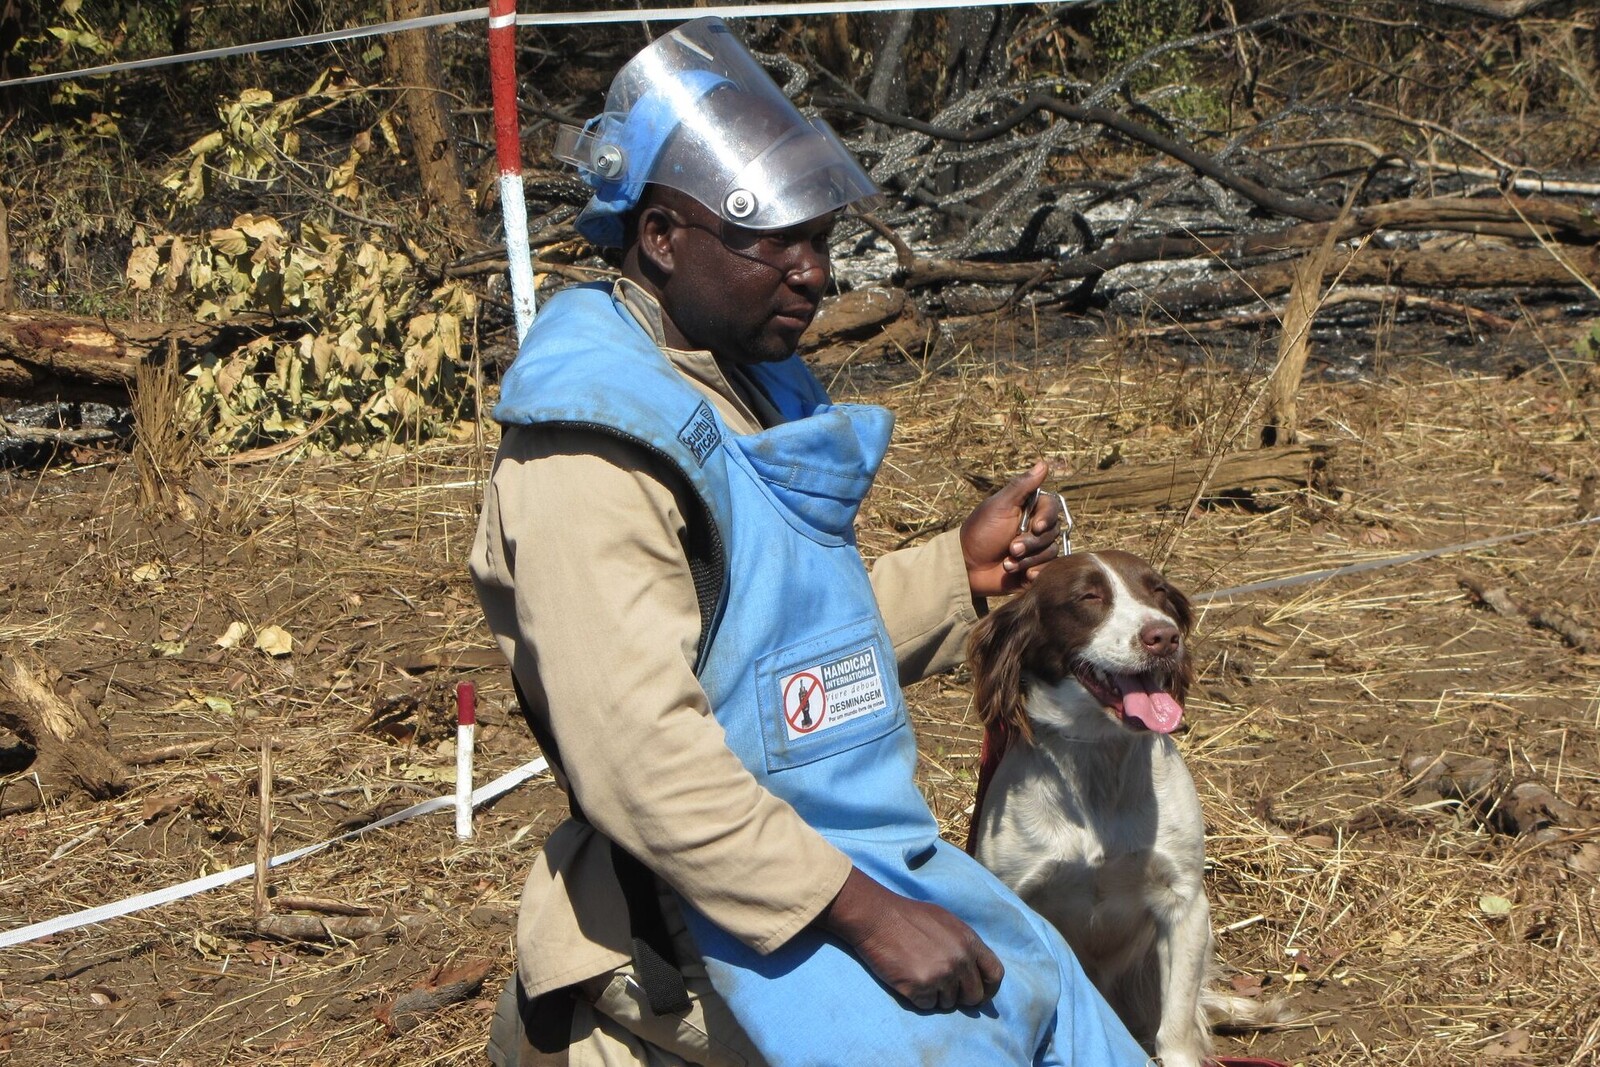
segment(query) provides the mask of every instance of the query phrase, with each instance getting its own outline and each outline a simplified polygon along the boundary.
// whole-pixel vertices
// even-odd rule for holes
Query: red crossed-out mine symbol
[[[798,733],[810,733],[821,725],[826,708],[826,693],[819,678],[814,674],[803,672],[791,677],[786,684],[783,696],[785,716],[791,729]]]

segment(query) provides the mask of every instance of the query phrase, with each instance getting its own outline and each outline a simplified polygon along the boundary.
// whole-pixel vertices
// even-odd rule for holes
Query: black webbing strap
[[[632,936],[635,977],[643,991],[650,1009],[655,1015],[680,1014],[689,1008],[690,1002],[685,981],[663,917],[657,893],[655,876],[644,864],[613,842],[612,859],[627,906]]]
[[[683,1013],[690,1003],[684,978],[663,917],[654,874],[641,861],[613,842],[612,861],[627,907],[633,944],[635,978],[644,992],[650,1010],[657,1015]],[[684,479],[677,488],[687,528],[685,551],[696,594],[702,626],[698,659],[703,659],[713,634],[722,585],[722,546],[715,533],[710,509]],[[543,717],[535,714],[513,673],[513,686],[524,717],[548,763],[565,777],[558,746]],[[570,812],[575,819],[587,821],[575,793],[567,789]]]
[[[661,911],[654,875],[642,862],[613,842],[611,851],[613,864],[627,909],[633,944],[635,977],[644,992],[651,1011],[657,1015],[682,1013],[689,1005],[687,990]],[[527,723],[548,762],[555,768],[561,768],[559,749],[542,718],[534,713],[519,684],[513,675],[513,687]],[[576,796],[569,790],[567,795],[573,818],[586,821]]]

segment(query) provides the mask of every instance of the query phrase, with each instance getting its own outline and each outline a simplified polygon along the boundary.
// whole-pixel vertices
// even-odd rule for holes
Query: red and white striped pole
[[[518,341],[519,345],[535,315],[536,303],[522,174],[516,67],[516,0],[489,0],[488,45],[501,205]]]
[[[458,683],[456,689],[458,722],[456,780],[456,834],[459,840],[470,839],[473,831],[472,822],[473,763],[476,718],[475,686],[469,682]]]

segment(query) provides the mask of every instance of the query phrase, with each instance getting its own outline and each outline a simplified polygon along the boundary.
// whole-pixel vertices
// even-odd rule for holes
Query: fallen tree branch
[[[1575,205],[1542,198],[1473,199],[1444,197],[1383,203],[1353,210],[1348,218],[1328,223],[1306,223],[1268,232],[1214,237],[1181,233],[1116,241],[1094,252],[1048,264],[1051,280],[1093,278],[1117,267],[1146,262],[1209,257],[1232,263],[1318,247],[1332,234],[1337,241],[1353,240],[1382,230],[1456,232],[1524,239],[1542,238],[1568,244],[1591,245],[1600,240],[1600,219]],[[897,279],[910,290],[957,282],[1013,286],[1036,276],[1042,264],[1033,261],[1000,263],[940,258],[917,258]]]
[[[0,653],[0,726],[16,734],[37,752],[33,768],[41,784],[40,791],[50,797],[78,790],[98,799],[122,793],[128,779],[128,767],[107,748],[108,732],[88,703],[32,653],[18,649]]]
[[[981,143],[1004,135],[1035,114],[1045,111],[1068,120],[1112,129],[1183,163],[1263,209],[1276,214],[1311,221],[1330,221],[1338,215],[1339,208],[1319,201],[1288,196],[1251,181],[1192,148],[1140,124],[1122,114],[1103,107],[1075,105],[1040,93],[1026,97],[1018,107],[993,123],[971,130],[959,130],[927,123],[862,102],[837,98],[814,98],[816,106],[852,112],[880,122],[959,144]]]
[[[393,1034],[403,1034],[423,1022],[425,1016],[453,1004],[462,1002],[476,995],[492,967],[488,960],[470,960],[449,969],[436,971],[426,983],[398,996],[393,1002],[380,1006],[374,1014]]]
[[[1571,270],[1542,249],[1496,249],[1480,251],[1385,250],[1368,246],[1357,251],[1337,249],[1329,271],[1339,274],[1343,282],[1433,288],[1483,289],[1522,286],[1568,288],[1581,284],[1581,276],[1600,280],[1600,246],[1571,253]],[[1294,263],[1269,264],[1234,270],[1219,280],[1165,287],[1145,294],[1149,300],[1175,314],[1185,308],[1227,306],[1275,296],[1288,291],[1294,281]]]
[[[226,323],[159,323],[108,320],[43,312],[0,312],[0,395],[25,399],[48,399],[69,394],[75,399],[125,403],[139,365],[156,352],[164,352],[170,341],[176,341],[185,366],[209,354],[230,352],[252,338],[271,331],[278,322],[266,316],[237,315]]]
[[[1515,321],[1469,305],[1421,294],[1411,293],[1395,287],[1367,286],[1352,288],[1338,288],[1324,295],[1322,304],[1324,308],[1355,303],[1389,304],[1400,310],[1418,309],[1461,318],[1479,328],[1496,332],[1507,332],[1517,327]],[[1260,324],[1281,322],[1284,312],[1280,306],[1264,310],[1238,313],[1199,321],[1171,323],[1160,325],[1126,327],[1132,336],[1155,337]]]
[[[1474,600],[1484,604],[1502,616],[1523,618],[1536,629],[1544,629],[1556,634],[1568,645],[1583,652],[1600,650],[1592,631],[1567,612],[1557,607],[1531,608],[1512,598],[1503,586],[1490,587],[1472,577],[1463,575],[1458,578],[1458,584],[1469,593]]]
[[[1523,835],[1554,826],[1576,829],[1590,828],[1600,821],[1594,813],[1563,800],[1549,786],[1533,777],[1514,777],[1510,769],[1493,759],[1448,752],[1407,756],[1402,760],[1408,790],[1427,789],[1437,793],[1441,798],[1459,801],[1485,825],[1502,833]]]
[[[1073,476],[1053,488],[1079,506],[1098,508],[1184,508],[1200,493],[1197,503],[1247,499],[1263,492],[1305,490],[1333,456],[1335,447],[1327,444],[1301,444],[1282,448],[1223,454],[1215,459],[1204,458],[1135,466],[1118,465],[1104,471],[1087,472]]]

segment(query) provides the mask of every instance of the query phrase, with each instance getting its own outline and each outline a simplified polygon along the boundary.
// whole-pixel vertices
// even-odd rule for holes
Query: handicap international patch
[[[702,402],[678,434],[678,440],[691,451],[699,465],[703,466],[711,452],[721,443],[721,432],[711,408],[708,403]]]
[[[781,677],[779,681],[788,738],[792,741],[821,733],[835,726],[888,707],[889,699],[875,646],[869,645],[829,661],[810,666]]]

